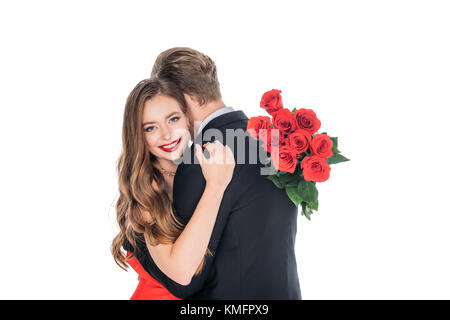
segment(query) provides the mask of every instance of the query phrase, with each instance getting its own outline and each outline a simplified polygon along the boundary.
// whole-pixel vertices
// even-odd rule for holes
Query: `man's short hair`
[[[210,101],[221,99],[220,86],[217,75],[216,65],[213,60],[206,55],[193,49],[186,47],[174,47],[163,52],[157,57],[152,70],[151,77],[167,80],[174,82],[182,92],[194,97],[202,105]]]

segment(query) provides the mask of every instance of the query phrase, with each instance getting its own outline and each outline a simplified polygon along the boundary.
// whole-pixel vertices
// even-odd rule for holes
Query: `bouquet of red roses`
[[[272,116],[261,116],[249,118],[247,132],[254,138],[262,141],[264,149],[270,154],[270,160],[265,166],[273,166],[277,172],[267,177],[280,189],[285,189],[288,196],[296,206],[302,205],[302,215],[309,219],[314,210],[318,210],[318,191],[316,187],[316,182],[323,182],[328,180],[331,169],[329,165],[350,160],[341,154],[338,148],[338,138],[328,136],[326,132],[317,133],[321,126],[321,122],[313,110],[305,108],[289,110],[283,107],[280,90],[274,89],[263,94],[260,105],[264,109]]]

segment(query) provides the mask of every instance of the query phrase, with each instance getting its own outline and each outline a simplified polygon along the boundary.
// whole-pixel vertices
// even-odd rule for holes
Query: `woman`
[[[124,116],[122,137],[123,141],[123,150],[118,163],[119,185],[120,195],[116,206],[117,216],[120,232],[113,240],[112,251],[116,263],[126,270],[128,263],[140,274],[138,286],[131,299],[178,299],[142,269],[134,254],[129,252],[125,255],[121,248],[126,241],[131,245],[134,253],[139,249],[139,239],[145,239],[145,248],[161,271],[174,281],[182,285],[189,284],[193,276],[201,271],[206,254],[210,254],[207,248],[224,192],[232,177],[235,164],[234,157],[230,149],[217,142],[205,144],[205,148],[210,152],[210,158],[205,157],[200,146],[196,145],[195,153],[199,160],[206,183],[204,192],[190,221],[184,226],[177,220],[172,208],[172,188],[177,166],[173,161],[181,157],[190,140],[189,123],[186,113],[186,107],[182,93],[170,83],[155,79],[148,79],[140,82],[132,91],[127,99]]]

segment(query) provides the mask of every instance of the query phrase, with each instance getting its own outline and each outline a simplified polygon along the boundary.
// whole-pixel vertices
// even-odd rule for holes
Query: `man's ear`
[[[194,107],[198,106],[198,103],[195,97],[189,95],[185,93],[183,93],[185,101],[188,107]]]

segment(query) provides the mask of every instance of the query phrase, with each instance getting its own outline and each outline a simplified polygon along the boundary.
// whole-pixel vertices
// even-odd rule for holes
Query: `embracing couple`
[[[297,208],[283,190],[279,189],[261,173],[262,163],[251,161],[253,138],[249,135],[230,135],[229,132],[246,132],[248,118],[244,113],[223,103],[215,63],[206,55],[189,48],[172,48],[161,53],[157,58],[152,70],[151,78],[139,82],[129,95],[125,106],[122,135],[123,149],[118,162],[119,186],[120,195],[116,205],[117,216],[120,232],[113,240],[112,251],[115,261],[123,268],[130,266],[139,274],[139,283],[131,299],[272,299],[301,300],[295,253],[295,243],[297,227]],[[235,148],[238,143],[244,148]]]

